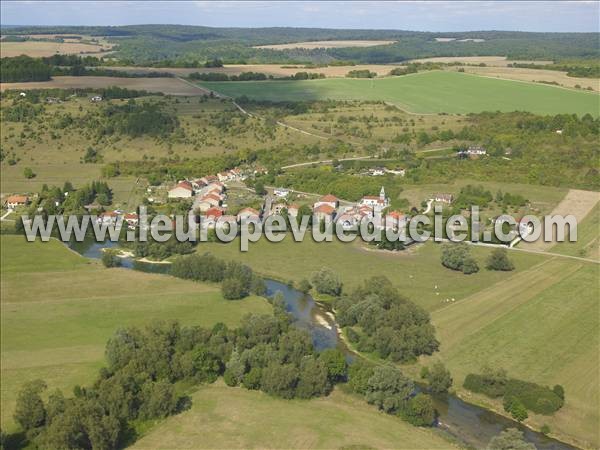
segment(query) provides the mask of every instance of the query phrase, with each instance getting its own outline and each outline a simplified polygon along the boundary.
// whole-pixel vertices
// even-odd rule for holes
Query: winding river
[[[437,426],[468,447],[485,448],[492,437],[509,427],[519,428],[524,434],[524,438],[541,450],[571,450],[576,448],[554,439],[547,437],[505,417],[484,408],[468,403],[453,395],[434,396],[435,406],[439,414]],[[272,296],[278,291],[282,293],[288,311],[295,320],[295,325],[309,331],[316,349],[339,348],[346,354],[349,361],[357,357],[345,345],[339,337],[334,315],[310,296],[306,295],[287,285],[274,280],[266,280],[267,295]],[[116,245],[112,243],[96,243],[91,241],[70,243],[68,247],[89,258],[101,258],[103,248]],[[170,264],[144,263],[123,257],[123,267],[146,272],[168,274]]]

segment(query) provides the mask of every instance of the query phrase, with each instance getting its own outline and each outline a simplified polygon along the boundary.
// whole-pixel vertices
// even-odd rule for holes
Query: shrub
[[[506,386],[505,395],[517,398],[528,410],[540,414],[548,415],[554,413],[563,406],[564,401],[554,391],[547,387],[530,382],[514,379],[510,379]]]
[[[551,429],[549,425],[545,424],[541,427],[540,431],[542,434],[547,435],[551,432]]]
[[[410,399],[406,408],[401,414],[402,417],[410,423],[416,426],[430,426],[434,423],[436,414],[432,399],[428,394],[420,393]]]
[[[31,168],[27,167],[26,167],[23,172],[24,177],[28,179],[31,179],[35,177],[36,175]]]
[[[470,254],[470,250],[467,244],[463,243],[455,243],[453,244],[444,244],[442,247],[441,261],[442,265],[453,270],[461,271],[466,274],[476,273],[479,269],[477,263]]]
[[[488,258],[486,265],[487,270],[510,271],[514,270],[514,265],[509,259],[507,254],[507,250],[502,248],[495,248],[492,252]]]

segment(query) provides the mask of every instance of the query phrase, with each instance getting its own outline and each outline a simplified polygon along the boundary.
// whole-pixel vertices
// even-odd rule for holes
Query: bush
[[[540,414],[548,415],[552,414],[561,408],[565,401],[557,395],[554,391],[547,387],[530,382],[514,379],[510,379],[506,386],[505,395],[509,397],[513,397],[517,399],[530,411]]]
[[[222,281],[221,287],[221,291],[224,298],[230,300],[240,299],[247,296],[248,292],[245,287],[242,280],[235,278],[229,278]]]
[[[473,392],[480,393],[487,395],[488,397],[495,398],[503,396],[505,392],[506,386],[508,380],[505,371],[501,369],[494,371],[490,369],[484,369],[484,374],[480,375],[476,374],[468,374],[464,380],[463,387]]]
[[[541,427],[540,431],[542,434],[547,435],[551,432],[551,429],[549,425],[545,424]]]
[[[26,167],[23,172],[24,177],[28,179],[31,179],[35,177],[36,175],[31,168],[27,167]]]
[[[452,244],[444,244],[442,247],[441,261],[442,265],[453,270],[461,271],[466,274],[476,273],[479,269],[477,263],[471,255],[468,245],[464,243],[456,243]]]
[[[428,394],[420,393],[410,399],[406,408],[401,414],[402,417],[410,423],[416,426],[432,426],[436,418],[436,414],[432,398]]]
[[[514,270],[514,264],[510,261],[508,257],[507,250],[502,248],[497,248],[492,251],[489,257],[486,264],[486,268],[489,270],[506,271],[510,271]]]
[[[520,400],[514,397],[509,396],[505,397],[504,404],[503,404],[505,411],[509,412],[513,418],[519,422],[521,422],[526,419],[527,419],[528,415],[526,408]]]

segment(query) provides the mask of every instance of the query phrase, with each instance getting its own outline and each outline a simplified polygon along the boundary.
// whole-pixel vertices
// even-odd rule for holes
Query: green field
[[[12,415],[18,389],[24,381],[39,378],[45,379],[51,388],[59,387],[69,394],[75,384],[90,384],[95,379],[97,370],[102,364],[105,343],[118,327],[133,325],[143,325],[154,319],[166,320],[177,319],[182,323],[209,326],[219,321],[234,327],[243,315],[249,312],[268,313],[271,309],[265,299],[254,297],[234,302],[224,301],[217,286],[185,281],[165,276],[148,274],[124,269],[106,269],[97,262],[88,260],[67,249],[56,240],[45,243],[27,243],[19,236],[2,236],[1,326],[2,430],[13,431]]]
[[[400,419],[380,412],[362,400],[337,390],[327,397],[308,400],[284,400],[271,397],[261,392],[228,387],[218,382],[213,385],[203,387],[192,395],[193,405],[191,410],[167,419],[138,441],[133,447],[139,449],[182,448],[231,449],[251,448],[274,449],[308,448],[331,449],[356,449],[389,448],[418,449],[455,448],[452,444],[443,439],[430,430],[413,427]]]
[[[441,354],[433,357],[443,359],[453,374],[455,385],[462,393],[499,409],[502,404],[465,392],[461,388],[465,375],[471,372],[480,372],[484,365],[505,368],[511,376],[547,385],[562,384],[566,389],[566,405],[553,416],[534,415],[526,421],[540,427],[547,422],[554,433],[585,448],[597,448],[600,443],[598,433],[599,413],[598,409],[600,380],[598,370],[600,364],[598,351],[599,345],[600,311],[598,282],[600,271],[599,265],[551,257],[527,271],[515,274],[502,282],[494,284],[461,301],[434,312],[432,318],[441,342]]]
[[[550,249],[551,252],[574,256],[593,258],[600,260],[600,204],[597,204],[578,224],[578,234],[576,242],[570,242],[566,241],[562,243],[558,243]]]
[[[279,243],[272,243],[263,238],[256,243],[249,245],[249,251],[242,253],[239,249],[239,242],[235,241],[229,244],[219,243],[200,243],[197,250],[203,252],[207,251],[225,259],[235,259],[248,264],[256,271],[266,276],[286,281],[291,280],[298,282],[304,278],[310,279],[311,275],[322,267],[328,267],[338,273],[344,284],[345,290],[349,291],[370,277],[383,275],[389,278],[401,291],[405,296],[429,310],[435,310],[446,305],[446,299],[453,298],[460,300],[492,284],[500,282],[510,277],[509,273],[490,271],[483,269],[490,248],[480,247],[471,249],[481,268],[478,273],[467,276],[461,273],[444,268],[440,262],[441,249],[439,245],[429,242],[425,244],[413,247],[403,252],[392,252],[378,251],[358,240],[351,244],[334,241],[330,243],[316,243],[308,238],[298,244],[288,235],[285,240]],[[545,257],[535,254],[516,252],[510,254],[518,271],[523,271],[542,261]]]
[[[389,102],[415,113],[458,113],[462,114],[485,111],[513,111],[518,110],[544,114],[574,113],[583,115],[589,113],[597,117],[600,113],[599,96],[595,93],[581,92],[554,87],[514,81],[500,80],[453,72],[431,71],[408,76],[371,79],[336,78],[304,81],[205,82],[200,85],[231,97],[247,96],[252,99],[275,101],[302,101],[326,99],[343,100],[377,100]]]

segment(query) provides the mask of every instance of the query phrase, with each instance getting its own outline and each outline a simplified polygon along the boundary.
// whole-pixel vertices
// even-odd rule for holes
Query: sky
[[[177,24],[222,27],[271,27],[276,26],[344,28],[389,29],[427,31],[514,30],[519,31],[600,32],[600,1],[400,1],[396,2],[360,1],[224,1],[220,2],[206,1],[24,1],[2,0],[0,4],[1,21],[2,25],[119,25],[142,24]]]

